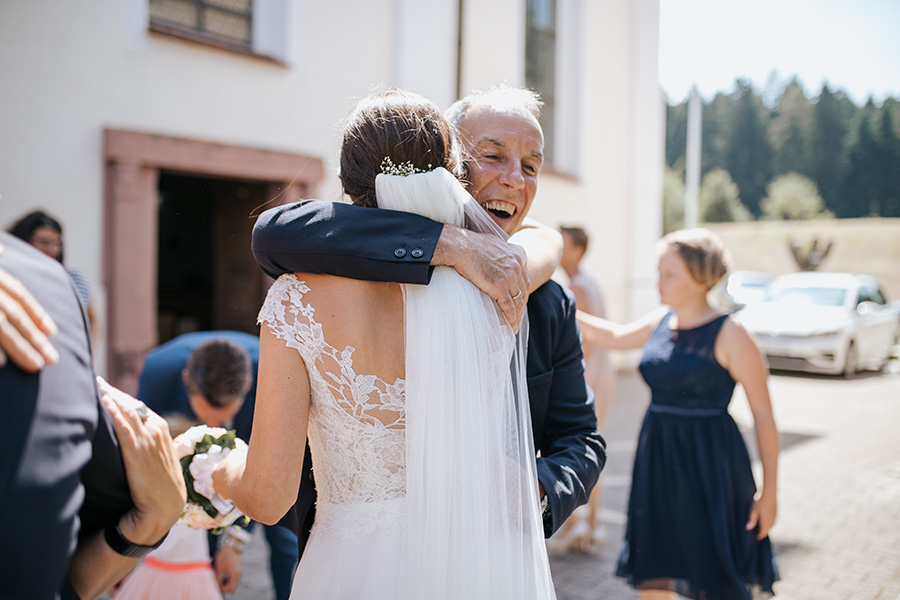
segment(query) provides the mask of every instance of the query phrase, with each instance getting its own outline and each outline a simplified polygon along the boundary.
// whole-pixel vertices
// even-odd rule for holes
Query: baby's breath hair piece
[[[412,162],[408,161],[395,165],[390,157],[384,157],[380,167],[382,173],[386,175],[403,176],[409,176],[418,173],[423,173],[433,171],[433,166],[429,163],[426,169],[420,169],[414,166]]]

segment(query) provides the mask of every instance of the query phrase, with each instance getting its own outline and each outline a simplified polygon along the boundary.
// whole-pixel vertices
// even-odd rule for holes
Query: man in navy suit
[[[0,555],[0,598],[20,599],[95,598],[115,583],[159,543],[184,508],[184,480],[165,421],[120,391],[104,388],[104,404],[113,396],[121,398],[126,409],[115,403],[102,405],[93,370],[87,321],[71,278],[60,264],[19,239],[0,232],[0,269],[5,270],[5,293],[16,287],[9,276],[18,278],[52,318],[58,330],[52,337],[56,352],[45,351],[44,358],[23,368],[12,363],[25,355],[12,351],[10,364],[0,367],[0,396],[3,400],[3,417],[0,421],[0,511],[5,517]],[[11,297],[22,299],[21,290]]]
[[[180,428],[201,423],[211,426],[235,429],[237,436],[248,442],[252,425],[259,351],[259,337],[247,333],[235,331],[202,331],[180,335],[149,351],[145,357],[140,377],[137,396],[156,412],[166,417],[184,417],[187,421]],[[174,420],[170,422],[174,433],[181,433],[176,429]]]
[[[153,349],[146,355],[140,378],[137,396],[151,408],[168,419],[174,434],[200,422],[211,426],[234,429],[238,437],[249,443],[256,395],[256,376],[259,358],[259,337],[236,331],[204,331],[183,334]],[[292,577],[298,560],[296,535],[282,527],[262,525],[270,548],[270,566],[277,600],[286,600],[290,594]],[[214,552],[214,570],[223,592],[231,593],[236,589],[242,574],[240,555],[249,536],[248,532],[228,527],[220,536],[213,536]]]
[[[545,531],[548,538],[579,505],[585,504],[605,462],[605,445],[596,427],[592,395],[584,380],[580,333],[576,323],[574,297],[554,282],[548,280],[558,260],[538,262],[536,272],[529,253],[527,266],[534,277],[517,275],[519,249],[486,234],[478,234],[406,213],[316,201],[305,201],[268,210],[259,217],[253,233],[253,250],[259,266],[273,278],[288,272],[315,272],[368,280],[428,284],[433,265],[451,265],[497,301],[513,324],[527,307],[530,326],[527,362],[527,373],[535,447],[540,453],[537,464]],[[527,90],[503,87],[464,98],[449,109],[447,117],[457,128],[469,157],[468,190],[514,242],[532,233],[524,221],[533,200],[543,159],[543,134],[537,120],[540,104],[535,95]],[[314,484],[307,455],[297,503],[282,522],[300,532],[301,552],[313,519]]]

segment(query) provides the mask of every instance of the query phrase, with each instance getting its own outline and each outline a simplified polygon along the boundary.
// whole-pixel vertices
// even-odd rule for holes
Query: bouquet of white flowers
[[[202,425],[192,427],[174,439],[176,453],[181,463],[187,489],[187,501],[180,520],[192,528],[219,530],[230,525],[246,525],[249,521],[234,505],[232,501],[223,498],[215,492],[212,480],[212,472],[216,465],[233,451],[246,451],[248,445],[234,434],[233,430]],[[243,518],[242,522],[237,522],[238,518]]]

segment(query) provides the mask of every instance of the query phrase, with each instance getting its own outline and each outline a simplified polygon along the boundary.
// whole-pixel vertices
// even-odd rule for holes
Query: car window
[[[842,288],[820,287],[810,287],[806,288],[788,287],[789,288],[776,289],[772,290],[765,302],[784,302],[805,303],[817,305],[832,306],[839,306],[843,305],[848,290]]]
[[[885,304],[884,296],[879,289],[872,286],[864,286],[860,289],[859,300],[860,303],[866,301],[881,304]]]

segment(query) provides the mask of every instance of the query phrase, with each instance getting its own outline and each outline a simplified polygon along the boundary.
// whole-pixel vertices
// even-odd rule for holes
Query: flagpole
[[[698,226],[698,217],[699,191],[701,164],[702,103],[697,88],[693,85],[688,103],[687,136],[685,174],[684,228],[692,228]]]

